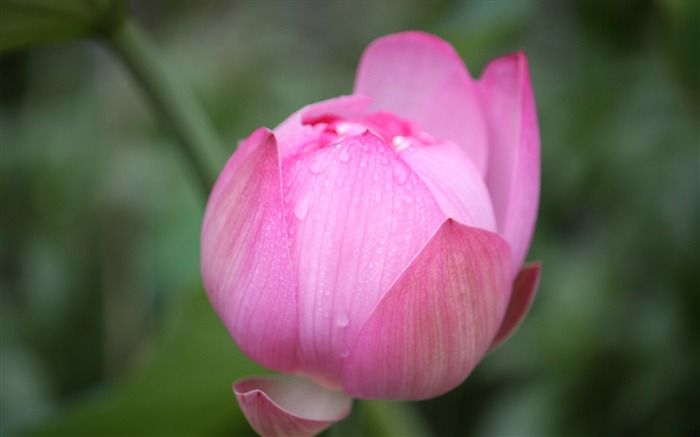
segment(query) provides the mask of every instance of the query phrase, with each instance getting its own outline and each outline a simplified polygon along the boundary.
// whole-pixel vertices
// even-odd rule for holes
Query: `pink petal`
[[[306,379],[283,376],[262,376],[242,379],[234,383],[234,391],[239,404],[251,427],[262,436],[310,436],[319,433],[331,425],[347,417],[350,411],[352,400],[341,392],[325,389]]]
[[[518,274],[514,282],[511,297],[506,314],[498,332],[492,342],[490,349],[494,349],[505,341],[518,327],[528,312],[537,290],[539,281],[541,267],[541,263],[533,263],[522,268]]]
[[[405,32],[379,38],[366,49],[360,61],[355,84],[355,92],[372,97],[370,111],[385,110],[417,122],[434,137],[453,141],[463,148],[483,175],[487,162],[487,135],[476,87],[460,57],[449,44],[438,37],[420,32]]]
[[[523,264],[532,237],[537,213],[540,184],[540,142],[535,103],[531,85],[527,59],[523,51],[495,60],[488,65],[480,82],[480,89],[487,114],[491,144],[486,182],[492,197],[499,232],[512,246],[514,272]]]
[[[259,129],[243,142],[227,163],[212,192],[206,209],[201,239],[201,264],[204,285],[213,306],[239,346],[251,359],[266,367],[280,371],[294,371],[296,366],[297,330],[296,287],[288,250],[285,219],[282,204],[280,168],[275,138],[268,129]]]
[[[507,243],[498,235],[481,229],[470,227],[448,218],[403,273],[382,300],[360,333],[343,369],[343,387],[350,396],[369,399],[416,400],[437,396],[450,390],[462,382],[485,354],[499,326],[506,308],[510,288],[510,250]]]
[[[464,224],[496,232],[496,226],[493,209],[488,191],[481,175],[469,158],[457,145],[450,141],[446,141],[425,147],[409,147],[401,151],[400,155],[422,179],[430,189],[438,204],[446,215]]]
[[[307,124],[314,120],[326,116],[332,116],[349,119],[359,119],[363,117],[369,104],[369,97],[362,95],[352,95],[331,99],[306,106],[290,116],[274,130],[280,149],[281,156],[283,160],[301,148],[308,137],[313,136],[314,127]]]
[[[427,187],[386,142],[370,132],[350,137],[284,164],[284,182],[292,255],[299,280],[299,323],[300,361],[305,373],[328,385],[340,386],[342,365],[357,334],[382,296],[445,218]]]

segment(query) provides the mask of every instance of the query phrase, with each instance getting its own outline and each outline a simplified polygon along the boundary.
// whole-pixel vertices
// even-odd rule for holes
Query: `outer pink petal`
[[[238,345],[253,360],[266,367],[281,371],[293,371],[296,367],[297,331],[296,284],[289,256],[281,190],[280,167],[275,138],[269,130],[259,129],[243,142],[228,162],[214,188],[207,205],[201,237],[201,258],[203,282],[211,302]]]
[[[242,411],[253,429],[262,436],[309,436],[317,434],[336,422],[346,418],[350,411],[352,400],[341,392],[325,389],[306,379],[282,376],[262,376],[242,379],[234,383],[234,391]]]
[[[317,136],[313,133],[315,128],[305,123],[311,122],[320,117],[327,116],[334,116],[349,119],[360,119],[366,114],[366,110],[369,104],[369,97],[362,95],[352,95],[331,99],[306,106],[290,116],[274,130],[280,149],[281,156],[283,160],[297,151],[304,146],[304,141],[308,141],[308,137]]]
[[[448,218],[442,225],[385,296],[359,335],[343,370],[343,387],[348,394],[354,397],[374,399],[413,400],[430,398],[449,391],[463,381],[485,354],[500,324],[507,304],[510,288],[510,250],[508,244],[497,234],[463,225]]]
[[[342,365],[359,331],[386,291],[445,218],[428,188],[385,141],[370,132],[350,137],[284,164],[284,181],[292,256],[298,263],[296,267],[299,280],[299,318],[300,370],[328,385],[340,386]]]
[[[379,38],[366,49],[360,61],[355,84],[355,92],[372,97],[371,110],[386,110],[417,122],[432,136],[453,141],[463,148],[483,174],[486,168],[488,154],[486,129],[476,87],[460,57],[448,43],[438,37],[420,32],[405,32]]]
[[[486,180],[487,185],[492,196],[499,231],[509,242],[513,250],[513,259],[514,273],[521,266],[525,258],[533,234],[539,198],[540,180],[540,142],[535,103],[531,85],[527,60],[523,51],[494,60],[486,69],[480,82],[480,90],[488,116],[489,133],[491,140],[490,156]]]
[[[493,209],[488,191],[481,175],[469,158],[457,145],[450,141],[446,141],[425,147],[411,147],[401,150],[400,155],[428,186],[446,216],[453,218],[464,224],[495,232],[497,231]]]
[[[514,282],[511,297],[507,311],[499,330],[491,344],[491,349],[498,347],[501,344],[516,330],[528,312],[536,293],[538,287],[541,267],[541,263],[537,262],[526,266],[521,269]]]

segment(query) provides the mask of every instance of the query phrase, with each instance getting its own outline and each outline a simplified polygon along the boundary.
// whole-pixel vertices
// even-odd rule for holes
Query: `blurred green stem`
[[[370,431],[372,435],[397,437],[416,436],[421,436],[425,437],[433,435],[414,403],[402,402],[362,401],[361,408],[365,431]]]
[[[224,162],[223,147],[220,140],[200,106],[189,89],[163,61],[149,39],[131,17],[127,17],[107,36],[115,49],[149,97],[155,109],[173,132],[181,145],[186,157],[193,167],[206,197],[211,189]]]

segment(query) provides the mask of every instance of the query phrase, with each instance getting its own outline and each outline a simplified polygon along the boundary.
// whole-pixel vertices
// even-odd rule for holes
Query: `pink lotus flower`
[[[271,132],[263,127],[242,142],[225,167],[209,199],[202,232],[202,274],[209,299],[242,351],[260,365],[291,376],[250,377],[236,382],[233,390],[252,427],[261,435],[310,435],[347,416],[353,399],[415,400],[436,397],[458,386],[491,348],[503,341],[514,330],[529,308],[539,277],[540,265],[522,266],[534,229],[539,192],[539,136],[526,56],[520,52],[492,61],[479,81],[473,80],[452,46],[437,37],[415,31],[382,37],[369,46],[361,60],[353,94],[304,107]]]

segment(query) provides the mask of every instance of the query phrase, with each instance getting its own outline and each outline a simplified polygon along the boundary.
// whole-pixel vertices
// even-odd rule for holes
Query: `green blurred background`
[[[378,36],[406,29],[421,29],[442,36],[454,45],[476,77],[491,58],[522,48],[528,53],[538,108],[542,140],[542,193],[539,219],[529,259],[543,260],[543,274],[537,300],[521,329],[506,344],[488,356],[460,388],[440,398],[410,405],[358,404],[352,419],[326,434],[541,435],[700,435],[700,231],[700,47],[700,3],[696,1],[492,1],[469,2],[367,1],[228,1],[132,2],[129,7],[172,67],[192,88],[231,153],[238,141],[260,126],[273,127],[302,105],[351,92],[357,60],[365,46]],[[229,387],[237,377],[261,370],[240,354],[210,307],[200,286],[198,240],[204,202],[189,165],[121,62],[98,40],[57,43],[7,52],[1,58],[1,351],[0,432],[5,435],[250,435]],[[393,427],[383,429],[374,423],[376,414],[386,414]]]

